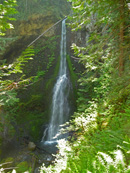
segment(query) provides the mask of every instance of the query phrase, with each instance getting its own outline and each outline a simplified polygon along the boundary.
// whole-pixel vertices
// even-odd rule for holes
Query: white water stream
[[[58,134],[60,127],[61,124],[65,123],[68,119],[69,114],[70,110],[68,102],[69,86],[69,80],[67,76],[67,71],[66,54],[66,27],[65,18],[62,22],[61,42],[60,51],[60,58],[61,56],[59,72],[57,80],[53,89],[52,106],[51,114],[51,118],[49,126],[47,132],[47,141],[51,143],[51,140],[53,143],[53,138]]]

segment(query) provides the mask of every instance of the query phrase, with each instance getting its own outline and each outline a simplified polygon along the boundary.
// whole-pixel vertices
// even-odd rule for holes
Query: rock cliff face
[[[2,158],[9,157],[10,150],[14,153],[18,146],[24,143],[26,137],[31,141],[35,142],[41,140],[44,131],[50,119],[50,107],[52,99],[52,91],[57,78],[59,67],[60,59],[61,21],[59,23],[36,41],[34,42],[33,47],[34,52],[35,56],[24,66],[23,71],[27,78],[28,77],[33,76],[34,78],[32,84],[25,87],[17,90],[17,96],[20,100],[10,111],[8,114],[14,117],[13,121],[6,123],[5,128],[7,133],[1,141],[4,142],[4,146],[2,149]],[[38,4],[32,0],[27,0],[28,4],[25,4],[26,0],[18,0],[19,6],[17,7],[20,12],[19,16],[17,16],[17,19],[14,23],[15,30],[8,31],[3,45],[4,47],[3,51],[0,57],[2,63],[5,59],[7,63],[11,63],[15,61],[27,47],[31,43],[50,27],[70,13],[66,1],[62,0],[57,0],[53,1],[49,0],[39,0],[40,4]],[[85,32],[76,32],[72,34],[70,28],[67,28],[67,64],[68,64],[71,83],[71,93],[69,97],[71,109],[71,115],[76,109],[76,103],[78,84],[77,82],[80,71],[82,71],[82,67],[79,63],[79,60],[73,55],[73,51],[71,49],[71,44],[75,43],[79,45],[85,44],[85,38],[86,40]],[[19,76],[13,76],[12,79],[19,80]],[[41,7],[44,10],[40,12]],[[35,4],[36,8],[32,9]],[[11,130],[7,129],[11,126]],[[11,157],[14,157],[13,153]],[[3,136],[1,133],[0,137]],[[27,5],[29,9],[26,8]]]
[[[27,63],[24,68],[23,71],[26,77],[34,76],[33,84],[26,87],[18,90],[18,98],[20,98],[20,102],[16,106],[16,122],[13,129],[17,129],[15,133],[15,139],[21,140],[21,137],[26,136],[30,136],[31,139],[36,140],[41,138],[43,133],[44,127],[48,122],[50,118],[50,108],[52,96],[52,90],[57,77],[58,73],[60,58],[60,44],[61,26],[61,22],[60,22],[48,32],[37,40],[33,45],[35,55],[32,60]],[[66,1],[61,0],[49,1],[40,0],[38,5],[35,1],[28,1],[28,5],[24,3],[23,7],[20,6],[18,8],[20,11],[25,13],[27,17],[26,19],[18,16],[16,21],[14,23],[15,29],[12,31],[8,31],[7,36],[9,37],[16,38],[11,42],[10,42],[6,48],[4,53],[0,58],[4,60],[6,59],[8,63],[11,63],[20,56],[22,52],[26,49],[29,44],[37,38],[45,31],[66,15],[70,13]],[[76,103],[77,81],[78,74],[81,69],[77,59],[73,58],[73,53],[70,47],[73,42],[81,44],[85,42],[85,38],[83,33],[74,33],[73,35],[68,27],[67,32],[67,62],[69,67],[69,71],[71,80],[71,87],[72,91],[70,95],[71,113],[73,113],[76,109]],[[35,8],[35,13],[33,13],[33,6],[37,4],[37,8]],[[40,9],[40,5],[42,5],[43,11],[37,11]],[[27,5],[29,7],[30,13],[26,8]],[[21,3],[21,1],[18,1],[19,6]]]
[[[15,43],[16,48],[18,46],[16,50],[18,49],[25,50],[21,48],[25,48],[29,43],[46,30],[59,20],[63,18],[69,14],[70,10],[70,4],[65,0],[54,0],[56,1],[48,0],[38,0],[40,1],[34,0],[19,0],[17,1],[18,5],[16,8],[19,12],[13,16],[16,18],[16,21],[12,21],[13,26],[14,24],[14,29],[10,30],[7,31],[5,37],[0,39],[0,59],[3,59],[3,54],[4,52],[8,52],[9,47],[13,47]],[[49,32],[47,32],[46,36],[51,36],[55,34],[53,29]]]
[[[49,118],[50,107],[52,94],[52,90],[58,73],[60,56],[60,44],[61,26],[61,22],[54,27],[52,27],[57,21],[61,20],[65,15],[69,14],[69,8],[64,6],[67,6],[67,2],[62,0],[62,2],[58,0],[52,1],[46,1],[42,0],[38,2],[31,1],[27,1],[27,5],[24,0],[21,5],[21,1],[18,1],[18,7],[17,7],[20,12],[17,17],[17,19],[14,23],[14,30],[6,32],[6,38],[12,38],[12,40],[7,43],[4,52],[1,56],[1,61],[7,61],[7,63],[11,63],[20,56],[23,51],[27,48],[27,46],[49,28],[51,27],[53,28],[50,30],[33,44],[33,48],[35,53],[33,60],[28,62],[24,67],[23,71],[26,77],[34,76],[33,84],[23,89],[18,90],[18,98],[20,98],[20,102],[16,106],[17,111],[15,120],[14,129],[17,129],[15,133],[15,138],[20,140],[20,136],[30,136],[35,140],[42,137],[42,126],[48,122]],[[14,80],[18,80],[19,76],[15,76]],[[68,38],[68,49],[70,46],[70,42]],[[72,98],[72,99],[74,103],[74,98]]]
[[[54,24],[56,20],[54,14],[53,16],[53,12],[52,14],[45,14],[47,15],[39,14],[34,14],[27,19],[29,20],[24,21],[26,20],[19,21],[19,23],[20,24],[16,25],[17,29],[17,31],[15,31],[15,35],[16,33],[20,36],[23,36],[38,35],[41,33],[42,33],[52,26],[54,25],[52,24]],[[46,35],[46,36],[50,36],[54,35],[54,29],[52,29],[50,33],[49,31]]]

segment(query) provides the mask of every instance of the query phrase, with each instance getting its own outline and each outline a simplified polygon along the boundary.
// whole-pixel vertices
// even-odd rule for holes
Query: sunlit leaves
[[[27,79],[26,80],[25,75],[20,75],[16,82],[14,80],[10,80],[9,78],[12,74],[23,73],[23,67],[27,61],[28,62],[34,55],[34,51],[32,47],[30,47],[26,49],[19,58],[16,59],[12,64],[6,65],[4,63],[4,65],[0,67],[0,105],[12,105],[19,100],[16,97],[16,92],[12,91],[16,89],[18,89],[22,84],[23,86],[25,85],[32,81],[32,77],[31,77]]]
[[[15,104],[15,103],[19,101],[19,98],[16,97],[17,93],[14,91],[9,90],[7,91],[0,92],[0,107],[2,105],[11,106]]]
[[[3,1],[3,3],[0,3],[0,35],[3,35],[1,36],[5,35],[5,31],[8,29],[12,29],[13,27],[14,26],[10,23],[9,22],[13,20],[16,20],[10,16],[14,14],[16,13],[17,13],[17,12],[14,7],[16,6],[16,0],[9,0],[7,1]]]
[[[71,152],[71,148],[68,142],[69,141],[64,140],[66,139],[62,139],[57,141],[58,143],[59,153],[57,154],[54,162],[55,166],[51,165],[48,167],[44,166],[46,165],[44,163],[43,166],[41,168],[41,172],[46,173],[61,173],[61,172],[66,170],[67,166],[68,155],[69,156],[71,156],[69,152]]]
[[[34,51],[32,47],[27,48],[24,52],[23,52],[21,56],[18,56],[20,57],[16,59],[14,63],[13,61],[13,63],[8,65],[4,65],[0,67],[0,76],[8,76],[12,74],[13,73],[22,73],[23,66],[24,66],[27,61],[28,63],[28,60],[32,60],[34,58],[32,58],[34,55]]]

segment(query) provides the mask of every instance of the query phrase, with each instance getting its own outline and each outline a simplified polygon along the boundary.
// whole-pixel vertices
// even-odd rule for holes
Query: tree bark
[[[120,39],[120,47],[118,48],[120,48],[119,63],[119,76],[122,76],[124,69],[124,50],[123,46],[124,42],[124,4],[125,4],[124,0],[120,0],[120,35],[119,33]]]

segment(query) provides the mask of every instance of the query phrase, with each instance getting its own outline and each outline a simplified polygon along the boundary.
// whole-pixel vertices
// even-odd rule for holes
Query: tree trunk
[[[26,12],[27,12],[28,6],[27,0],[26,1],[26,5],[25,3],[26,8]]]
[[[124,50],[123,46],[124,40],[124,0],[120,0],[120,48],[119,63],[119,76],[122,76],[124,69]]]

